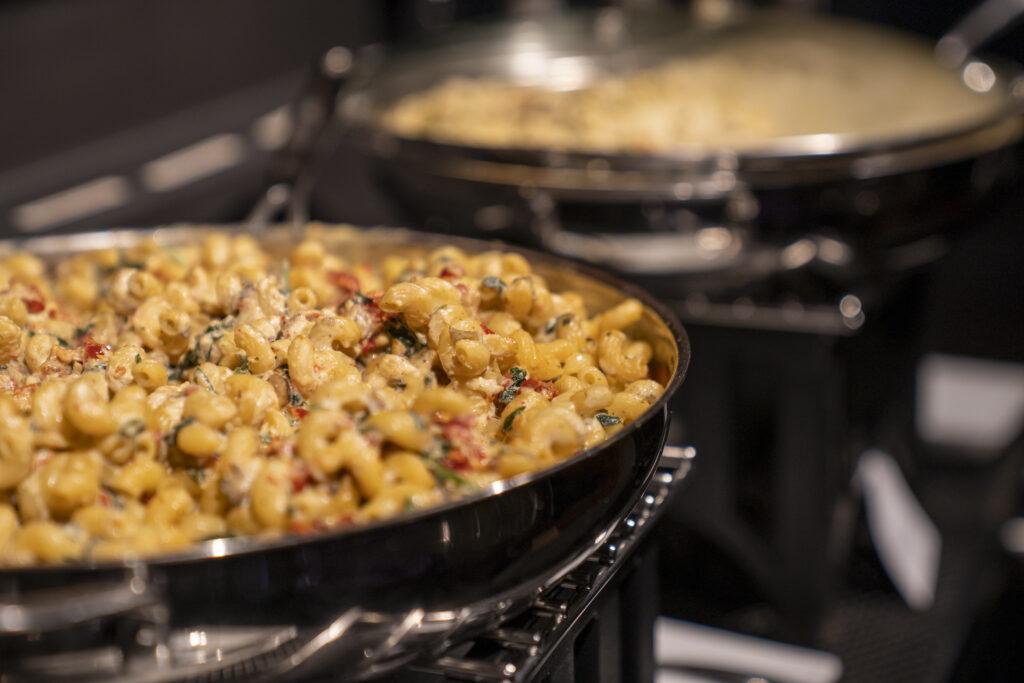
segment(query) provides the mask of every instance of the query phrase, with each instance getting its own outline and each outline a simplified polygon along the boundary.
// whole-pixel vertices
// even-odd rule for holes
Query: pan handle
[[[161,602],[160,592],[149,577],[145,565],[139,564],[130,567],[124,580],[115,582],[77,585],[26,593],[16,602],[0,602],[0,636],[24,636],[60,630],[91,621],[114,617],[145,608],[159,606]]]
[[[785,244],[771,244],[750,239],[750,231],[738,225],[702,225],[688,232],[587,233],[565,230],[558,219],[554,203],[546,193],[534,194],[529,202],[533,217],[533,231],[544,248],[557,255],[609,267],[627,275],[695,275],[726,271],[742,275],[748,279],[761,279],[805,269],[813,269],[841,282],[847,281],[863,267],[853,247],[838,237],[814,233]]]
[[[536,191],[528,201],[533,218],[533,232],[545,249],[561,256],[582,260],[610,267],[620,272],[632,274],[695,273],[714,271],[735,266],[746,254],[746,231],[738,227],[722,225],[702,225],[693,230],[680,232],[585,233],[566,230],[558,219],[556,203],[548,192]]]
[[[936,58],[950,68],[960,68],[977,49],[1013,26],[1024,18],[1024,0],[985,0],[963,17],[940,38],[935,47]]]
[[[351,51],[344,47],[336,46],[326,51],[318,60],[311,76],[293,106],[295,124],[288,142],[272,157],[270,168],[270,182],[268,188],[250,212],[247,223],[251,230],[262,230],[283,210],[287,209],[288,218],[294,226],[308,223],[308,202],[316,176],[314,163],[320,144],[333,121],[339,93],[352,71],[353,59]]]

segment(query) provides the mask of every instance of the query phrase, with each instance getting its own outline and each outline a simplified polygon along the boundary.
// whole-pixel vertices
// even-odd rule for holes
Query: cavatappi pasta
[[[51,270],[25,252],[0,259],[0,566],[19,566],[82,559],[98,561],[179,550],[201,540],[231,535],[305,533],[374,520],[429,506],[499,479],[537,470],[601,441],[644,412],[664,390],[650,372],[651,347],[625,331],[642,316],[642,305],[632,298],[593,316],[575,291],[552,292],[520,254],[496,252],[469,255],[449,246],[419,257],[390,256],[372,265],[348,262],[312,238],[297,244],[287,259],[270,257],[251,236],[213,233],[200,244],[168,247],[149,242],[127,249],[90,252],[68,258]]]

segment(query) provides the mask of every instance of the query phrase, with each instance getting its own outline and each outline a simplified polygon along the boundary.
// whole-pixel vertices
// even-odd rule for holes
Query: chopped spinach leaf
[[[240,354],[240,361],[238,366],[233,370],[237,374],[247,373],[250,371],[249,366],[249,360],[245,352]]]
[[[145,268],[145,264],[141,262],[129,261],[122,260],[120,264],[120,268],[138,269],[140,270]]]
[[[409,353],[419,349],[421,345],[415,333],[408,327],[404,321],[396,318],[386,323],[383,330],[391,337],[404,345]]]
[[[184,469],[187,474],[197,485],[202,486],[205,480],[207,473],[205,468],[199,467],[189,467]]]
[[[573,314],[569,313],[551,318],[546,324],[543,330],[544,334],[550,334],[556,331],[558,327],[566,325],[573,320]]]
[[[179,361],[178,365],[179,369],[183,370],[198,366],[200,359],[198,350],[195,346],[191,346],[188,351]]]
[[[501,429],[503,433],[508,433],[512,427],[516,417],[525,410],[525,406],[520,406],[507,415],[503,421]]]
[[[504,290],[507,285],[501,278],[493,276],[488,276],[483,278],[481,285],[482,287],[500,292]]]
[[[180,430],[196,421],[195,417],[187,417],[179,423],[169,432],[163,437],[168,447],[175,446],[176,444],[178,434]]]
[[[516,397],[523,382],[527,377],[527,371],[517,367],[512,367],[510,370],[511,383],[501,393],[498,398],[499,403],[508,404]]]
[[[599,423],[605,427],[619,424],[623,421],[620,418],[603,411],[596,413],[595,416]]]
[[[431,461],[439,461],[448,455],[452,449],[452,444],[448,439],[439,436],[434,438],[430,446],[421,454]]]
[[[203,381],[209,391],[214,392],[215,390],[211,380],[206,373],[202,369],[197,367],[195,373],[195,375]]]
[[[133,419],[124,423],[118,430],[119,435],[127,439],[133,439],[145,431],[145,425],[142,420],[137,419]]]
[[[204,334],[211,334],[215,332],[224,330],[230,326],[230,322],[227,320],[223,320],[216,323],[211,324],[204,330]]]
[[[449,481],[454,483],[459,486],[467,485],[469,482],[454,471],[441,463],[433,460],[425,460],[437,479],[441,482]]]

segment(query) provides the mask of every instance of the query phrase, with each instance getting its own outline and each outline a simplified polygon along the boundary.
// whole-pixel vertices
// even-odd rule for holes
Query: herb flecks
[[[428,459],[424,462],[426,462],[440,483],[451,482],[459,486],[469,485],[469,481],[462,477],[453,470],[436,460]]]
[[[401,342],[406,349],[408,355],[420,349],[421,345],[417,337],[416,333],[411,330],[405,322],[398,318],[388,321],[384,326],[384,332],[393,339]]]
[[[169,379],[177,381],[181,379],[183,373],[187,370],[198,366],[200,361],[199,352],[194,342],[189,348],[188,351],[179,358],[177,363],[169,368]]]
[[[197,367],[195,373],[195,375],[197,378],[202,380],[208,390],[212,392],[216,392],[214,386],[208,375],[202,369]]]
[[[126,422],[119,428],[118,433],[121,436],[126,439],[134,439],[145,431],[145,425],[143,421],[138,419],[133,419]]]
[[[486,276],[481,282],[481,286],[486,289],[494,290],[500,293],[507,287],[506,283],[501,278],[494,276]]]
[[[201,467],[187,467],[185,470],[187,474],[198,486],[202,486],[207,475],[206,469]]]
[[[569,324],[573,319],[573,314],[567,313],[552,318],[548,321],[543,329],[544,334],[552,334],[560,327]]]
[[[183,370],[198,366],[200,359],[198,349],[194,345],[189,348],[187,353],[183,356],[179,362],[179,368]]]
[[[621,424],[622,421],[620,417],[612,415],[603,411],[595,414],[595,417],[602,426],[606,427]]]
[[[197,421],[194,417],[187,417],[180,422],[169,432],[164,436],[164,440],[169,448],[176,445],[178,433],[184,428]]]
[[[510,383],[501,393],[498,398],[499,403],[504,404],[508,404],[516,397],[523,382],[527,377],[527,372],[521,368],[515,367],[510,368]]]
[[[515,418],[525,410],[525,406],[520,406],[507,415],[503,421],[501,429],[502,433],[507,433],[511,431]]]

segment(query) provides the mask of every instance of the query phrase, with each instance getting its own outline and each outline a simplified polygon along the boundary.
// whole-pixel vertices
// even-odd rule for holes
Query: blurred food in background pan
[[[376,164],[393,196],[432,229],[461,233],[485,232],[644,276],[728,272],[728,278],[760,277],[790,267],[782,249],[797,240],[820,236],[841,240],[842,256],[823,266],[832,271],[854,268],[866,251],[901,246],[957,229],[955,217],[988,199],[1014,175],[1024,93],[1018,66],[971,56],[954,68],[943,64],[923,41],[891,29],[824,16],[749,8],[739,3],[698,3],[693,9],[580,12],[459,29],[429,44],[399,46],[361,71],[341,96],[341,117]],[[825,262],[811,257],[799,261],[815,268]]]
[[[989,73],[971,73],[967,79],[936,62],[930,45],[895,31],[847,20],[768,14],[758,21],[722,27],[714,42],[666,46],[663,63],[625,73],[604,73],[566,88],[558,80],[535,83],[530,77],[453,76],[424,91],[405,96],[382,113],[384,126],[398,135],[467,145],[638,153],[667,153],[688,149],[754,149],[779,143],[778,138],[831,133],[862,139],[882,139],[914,134],[935,133],[984,120],[1005,106],[1006,86]]]

